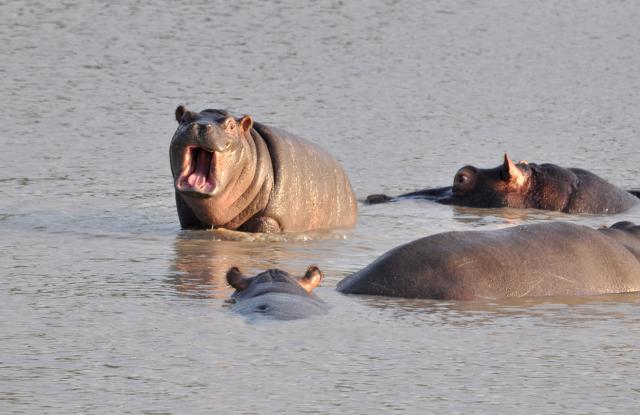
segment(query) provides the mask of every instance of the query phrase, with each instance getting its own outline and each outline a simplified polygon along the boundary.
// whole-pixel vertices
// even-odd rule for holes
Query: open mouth
[[[184,153],[181,173],[176,181],[176,189],[183,192],[192,192],[202,194],[211,195],[215,188],[215,160],[214,153],[205,150],[199,147],[188,147]]]

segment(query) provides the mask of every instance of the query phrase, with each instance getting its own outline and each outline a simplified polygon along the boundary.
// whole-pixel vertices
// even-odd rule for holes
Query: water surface
[[[326,238],[290,238],[274,241],[220,241],[210,232],[180,230],[175,211],[167,148],[176,125],[172,113],[179,103],[195,110],[222,107],[298,134],[330,150],[344,164],[359,199],[376,192],[396,194],[424,187],[448,185],[461,165],[497,166],[505,150],[514,158],[586,168],[625,188],[638,188],[640,149],[640,6],[632,2],[605,1],[569,2],[380,1],[364,3],[326,0],[305,5],[287,0],[272,2],[126,2],[0,1],[0,84],[4,105],[0,115],[0,278],[0,414],[138,413],[437,413],[634,413],[640,394],[640,296],[634,294],[573,299],[559,298],[461,303],[342,296],[334,291],[335,283],[391,248],[419,237],[448,230],[489,229],[539,221],[568,220],[597,227],[621,220],[640,221],[640,208],[615,216],[573,216],[539,211],[475,210],[411,201],[389,205],[361,206],[358,227]],[[333,306],[328,316],[295,322],[252,324],[230,314],[223,301],[231,293],[222,278],[231,265],[249,273],[276,266],[299,275],[313,262],[323,270],[327,279],[317,293]]]

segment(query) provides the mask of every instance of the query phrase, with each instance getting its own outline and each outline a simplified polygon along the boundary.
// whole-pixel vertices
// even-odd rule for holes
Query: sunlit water
[[[625,219],[640,221],[640,208],[617,216],[570,216],[547,212],[460,209],[418,201],[361,207],[356,229],[308,238],[300,235],[272,241],[222,241],[211,232],[180,231],[175,211],[167,148],[176,125],[172,113],[181,102],[196,110],[220,107],[299,134],[329,149],[346,167],[359,200],[376,191],[395,194],[424,187],[447,185],[461,165],[496,166],[505,150],[514,158],[586,168],[625,188],[640,188],[640,6],[633,2],[477,2],[469,1],[361,2],[323,1],[305,5],[288,0],[276,2],[114,2],[0,1],[0,89],[2,96],[0,151],[0,414],[141,413],[153,414],[248,413],[506,413],[635,413],[640,395],[640,294],[482,303],[459,303],[342,296],[333,289],[338,281],[398,244],[441,231],[496,228],[533,221],[567,220],[597,226]],[[250,273],[274,266],[301,275],[309,264],[318,264],[327,278],[317,293],[332,307],[329,315],[301,321],[250,324],[229,312],[224,300],[231,292],[222,279],[231,265]]]

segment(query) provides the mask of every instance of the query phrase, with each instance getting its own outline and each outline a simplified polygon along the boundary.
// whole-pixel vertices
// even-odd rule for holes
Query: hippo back
[[[640,261],[624,243],[606,232],[570,223],[557,222],[518,226],[500,230],[453,232],[441,233],[414,241],[391,250],[360,271],[349,276],[339,283],[338,289],[345,293],[396,296],[400,297],[467,300],[477,298],[490,298],[588,295],[640,291]]]
[[[640,202],[638,198],[631,193],[620,189],[598,176],[588,171],[582,169],[573,168],[567,169],[575,174],[578,180],[577,187],[574,192],[573,196],[563,211],[570,213],[594,213],[603,214],[607,213],[612,214],[625,211],[636,205]]]
[[[333,156],[318,146],[282,130],[266,126],[256,122],[253,127],[267,143],[273,166],[274,185],[269,202],[264,213],[278,221],[284,231],[299,231],[307,229],[327,229],[354,226],[357,218],[357,204],[348,178],[343,168]]]

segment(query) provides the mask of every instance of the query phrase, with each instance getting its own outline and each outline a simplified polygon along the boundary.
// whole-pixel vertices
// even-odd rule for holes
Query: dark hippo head
[[[505,153],[502,165],[491,169],[481,169],[471,166],[465,166],[456,173],[452,186],[424,189],[400,195],[394,198],[381,194],[367,196],[366,203],[371,204],[382,203],[410,197],[423,198],[446,204],[482,208],[499,208],[503,207],[540,209],[576,213],[608,214],[619,213],[639,204],[640,191],[624,191],[600,177],[586,170],[578,168],[564,168],[551,163],[537,164],[521,161],[516,164]]]
[[[233,267],[228,270],[226,276],[228,284],[237,290],[231,297],[237,300],[244,299],[261,295],[267,292],[279,292],[297,295],[309,296],[320,283],[323,276],[320,270],[315,266],[310,266],[302,277],[293,277],[286,272],[278,269],[271,269],[263,272],[253,277],[245,277],[237,267]]]
[[[172,139],[170,147],[170,162],[176,191],[193,211],[200,221],[207,224],[217,225],[227,223],[237,212],[229,208],[249,187],[255,174],[256,166],[255,147],[250,133],[253,123],[251,116],[235,118],[224,110],[210,109],[194,113],[179,105],[175,112],[175,117],[179,125]]]
[[[503,165],[489,169],[481,169],[471,166],[465,166],[456,173],[451,191],[451,197],[443,202],[452,204],[483,208],[496,207],[525,207],[525,200],[531,184],[531,169],[526,161],[522,161],[517,164],[513,163],[505,153]]]
[[[283,320],[288,320],[307,317],[312,315],[325,314],[328,308],[325,303],[312,292],[320,283],[322,279],[322,272],[315,266],[310,266],[302,277],[293,277],[286,272],[278,269],[271,269],[252,277],[245,277],[237,267],[230,268],[226,275],[227,281],[235,290],[230,299],[234,303],[233,310],[244,315],[261,315]]]

